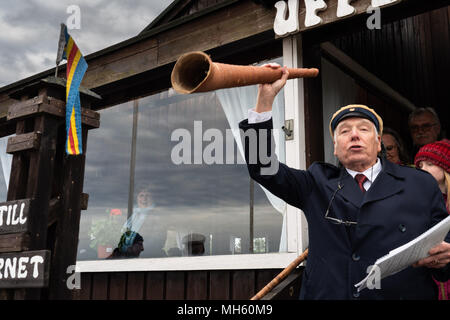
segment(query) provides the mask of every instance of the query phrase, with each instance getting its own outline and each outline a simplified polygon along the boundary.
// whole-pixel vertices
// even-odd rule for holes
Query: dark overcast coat
[[[396,274],[381,280],[381,289],[364,289],[358,294],[354,285],[366,277],[368,267],[391,250],[408,242],[448,216],[441,193],[434,178],[426,172],[412,168],[393,164],[386,160],[382,160],[382,170],[368,191],[363,195],[354,179],[345,170],[326,163],[313,163],[308,170],[295,170],[279,162],[279,170],[273,175],[260,175],[261,164],[247,164],[251,177],[275,195],[303,211],[308,222],[309,242],[309,252],[305,271],[303,275],[300,299],[437,299],[436,287],[432,280],[432,274],[442,280],[449,278],[450,265],[437,271],[427,268],[408,268]],[[329,216],[357,222],[357,226],[348,227],[331,223],[324,216],[333,194],[337,190],[339,182],[341,187],[332,203]],[[272,120],[251,125],[245,120],[240,123],[240,127],[245,132],[249,129],[272,129]],[[246,159],[249,159],[249,142],[245,141]],[[450,233],[445,240],[450,243]]]

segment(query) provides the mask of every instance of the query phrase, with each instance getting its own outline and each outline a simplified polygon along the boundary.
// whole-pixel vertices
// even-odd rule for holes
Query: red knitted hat
[[[418,152],[415,157],[414,163],[418,168],[418,164],[422,161],[429,161],[438,166],[444,169],[445,171],[450,173],[450,140],[445,139],[443,140],[428,144],[422,147]]]

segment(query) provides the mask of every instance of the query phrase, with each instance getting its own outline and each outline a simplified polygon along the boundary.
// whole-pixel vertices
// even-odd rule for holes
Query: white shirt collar
[[[379,158],[377,158],[377,161],[374,166],[373,166],[369,168],[363,172],[359,172],[351,170],[347,168],[346,169],[349,174],[354,178],[358,173],[364,174],[366,176],[370,183],[374,183],[373,182],[381,171],[382,169],[381,163]]]

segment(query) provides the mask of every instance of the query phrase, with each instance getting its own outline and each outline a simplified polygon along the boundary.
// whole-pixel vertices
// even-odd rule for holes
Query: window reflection
[[[182,256],[237,254],[250,253],[249,217],[250,207],[250,178],[233,136],[229,131],[230,126],[220,100],[215,92],[190,95],[179,95],[170,90],[100,111],[101,115],[101,125],[99,129],[90,131],[88,139],[84,191],[89,194],[89,209],[82,213],[80,228],[78,260],[139,257],[144,258]],[[254,187],[254,200],[253,253],[279,252],[283,217],[273,206],[259,185]],[[174,154],[185,161],[181,163],[174,160]],[[174,139],[175,130],[182,134]],[[245,90],[257,90],[254,86]]]

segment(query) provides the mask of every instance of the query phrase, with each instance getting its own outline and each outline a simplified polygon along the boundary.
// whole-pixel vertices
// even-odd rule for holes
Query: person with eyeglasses
[[[394,163],[404,165],[408,165],[408,157],[404,145],[400,136],[396,131],[390,128],[383,128],[382,141],[384,145],[386,152],[386,159]]]
[[[432,278],[445,282],[450,276],[450,233],[442,243],[431,249],[428,257],[417,262],[416,267],[411,267],[381,280],[379,287],[357,291],[354,285],[366,277],[368,268],[379,258],[415,238],[445,218],[447,214],[443,199],[435,180],[427,173],[410,167],[397,165],[377,156],[381,149],[381,137],[383,130],[383,120],[373,109],[363,105],[350,105],[340,108],[332,117],[329,124],[330,134],[334,144],[334,153],[342,167],[316,161],[306,170],[291,168],[282,163],[269,163],[278,160],[274,155],[271,112],[274,99],[286,82],[288,75],[287,68],[272,64],[265,67],[281,68],[283,77],[272,83],[258,85],[256,108],[249,110],[248,118],[239,123],[242,134],[248,171],[252,179],[289,204],[302,210],[308,222],[309,251],[300,291],[300,299],[437,299],[437,289]],[[275,173],[262,170],[268,166],[278,168]]]
[[[439,118],[434,109],[430,108],[418,108],[410,113],[408,120],[411,138],[413,143],[413,148],[411,156],[411,162],[414,162],[414,158],[418,150],[423,146],[427,144],[432,143],[441,139],[441,126]]]

